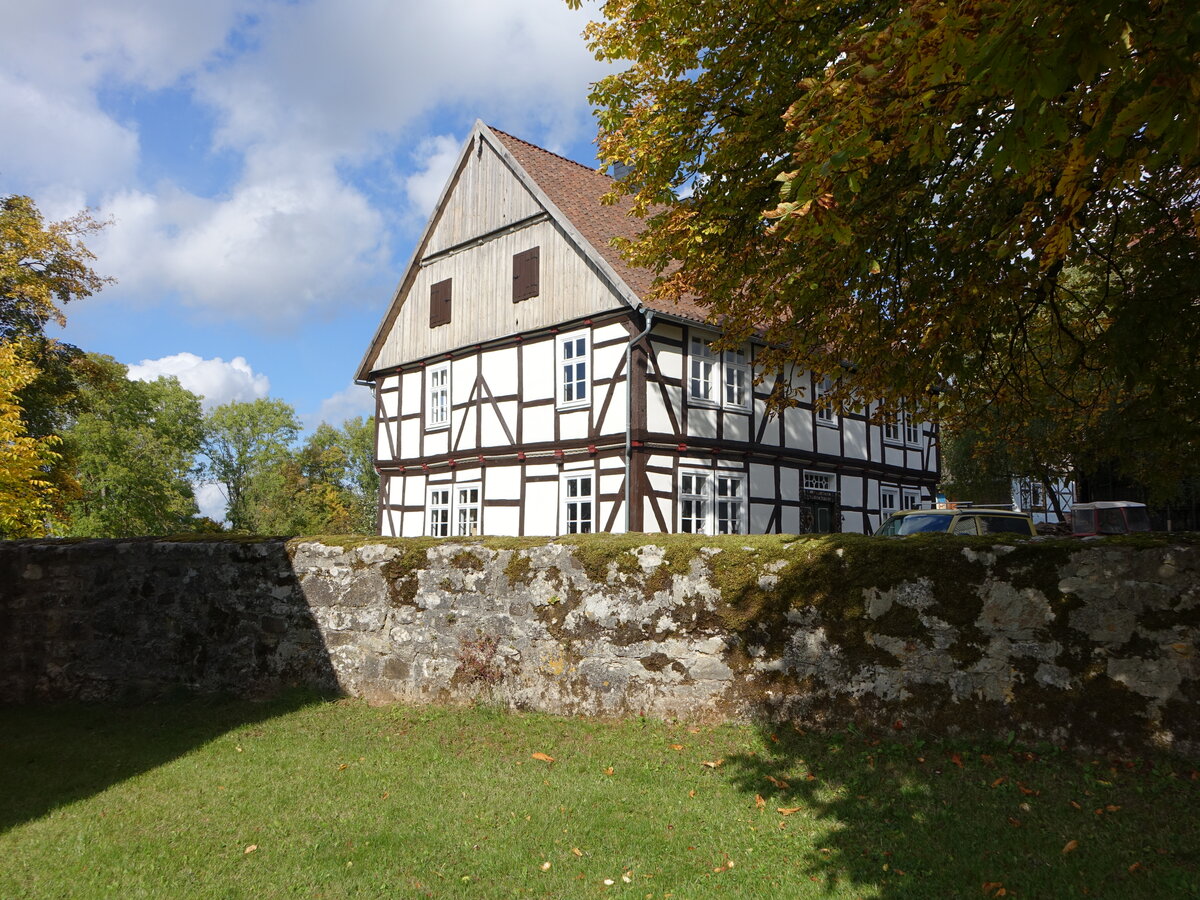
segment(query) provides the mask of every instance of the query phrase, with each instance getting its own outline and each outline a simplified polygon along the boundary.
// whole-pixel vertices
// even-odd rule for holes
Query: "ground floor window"
[[[880,491],[880,507],[881,521],[889,515],[897,511],[899,504],[899,492],[897,488],[893,487],[881,486]]]
[[[457,536],[473,536],[481,533],[480,499],[481,487],[477,484],[463,484],[455,486],[455,516],[456,528],[455,532]]]
[[[437,537],[477,535],[481,533],[481,487],[477,482],[453,485],[433,485],[428,488],[426,511],[426,533],[430,536]]]
[[[451,486],[438,486],[428,488],[427,501],[427,535],[435,537],[445,537],[450,535],[451,507]]]
[[[679,530],[684,533],[705,534],[738,534],[746,532],[746,476],[742,473],[720,472],[681,471],[679,486]]]
[[[578,474],[564,473],[560,482],[561,518],[564,534],[583,534],[595,532],[594,474],[589,472]]]
[[[917,509],[921,508],[921,499],[919,491],[905,489],[903,492],[902,499],[902,508],[906,510],[909,509]]]

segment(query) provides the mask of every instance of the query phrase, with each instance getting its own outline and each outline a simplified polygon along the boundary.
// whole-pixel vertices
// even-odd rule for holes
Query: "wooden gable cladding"
[[[528,250],[513,255],[513,286],[512,301],[517,302],[539,296],[540,272],[540,247],[534,247]]]
[[[430,328],[447,325],[451,322],[452,279],[448,278],[430,285],[429,324]]]

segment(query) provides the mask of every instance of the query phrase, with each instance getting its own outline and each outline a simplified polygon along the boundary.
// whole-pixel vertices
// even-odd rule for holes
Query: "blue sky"
[[[209,404],[268,395],[292,403],[308,426],[372,411],[369,390],[352,386],[353,375],[465,135],[476,118],[583,162],[594,159],[595,124],[587,103],[588,86],[607,71],[588,52],[580,34],[596,7],[571,12],[562,0],[295,0],[0,0],[0,117],[6,133],[0,144],[0,194],[29,193],[49,219],[63,218],[86,206],[112,224],[90,242],[98,271],[117,280],[100,294],[68,305],[64,340],[128,363],[141,378],[170,372]]]

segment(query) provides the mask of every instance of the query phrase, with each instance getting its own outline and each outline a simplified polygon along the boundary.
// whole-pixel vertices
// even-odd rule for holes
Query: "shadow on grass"
[[[0,834],[56,809],[93,796],[114,785],[172,761],[233,730],[292,712],[324,698],[313,692],[294,691],[268,702],[205,697],[139,705],[66,704],[0,707]]]
[[[776,820],[774,827],[808,835],[817,852],[798,861],[817,890],[861,891],[870,896],[904,898],[983,896],[1050,897],[1200,897],[1200,777],[1180,761],[1079,758],[1049,747],[1037,752],[1001,744],[930,742],[857,732],[803,734],[782,725],[763,730],[768,752],[742,754],[725,759],[724,772],[736,787],[758,797]]]

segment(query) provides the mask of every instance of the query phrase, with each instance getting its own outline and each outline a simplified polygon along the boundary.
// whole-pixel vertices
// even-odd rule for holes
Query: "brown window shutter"
[[[431,328],[449,324],[451,320],[451,291],[452,279],[447,279],[431,285],[430,293],[429,324]]]
[[[540,271],[539,267],[540,247],[536,247],[514,255],[513,260],[513,303],[539,296]]]

